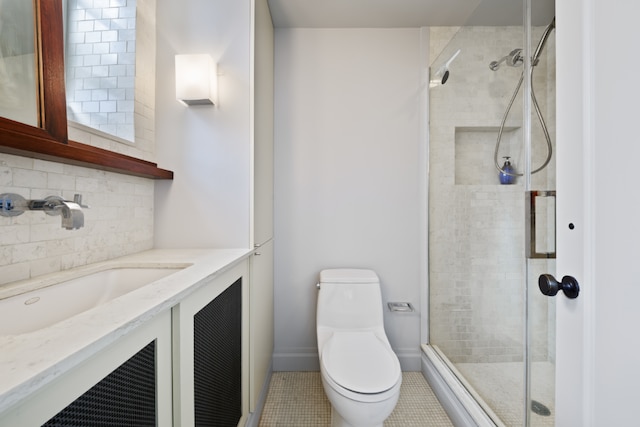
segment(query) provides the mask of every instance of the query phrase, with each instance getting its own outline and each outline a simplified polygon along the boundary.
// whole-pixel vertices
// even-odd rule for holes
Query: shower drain
[[[533,412],[539,415],[544,416],[550,416],[551,412],[548,407],[541,403],[535,400],[532,400],[531,404],[531,408]]]

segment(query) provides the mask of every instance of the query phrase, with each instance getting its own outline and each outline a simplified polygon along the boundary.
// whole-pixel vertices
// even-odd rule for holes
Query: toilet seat
[[[394,387],[402,375],[397,357],[388,344],[382,340],[372,331],[336,331],[327,341],[322,349],[321,360],[324,370],[334,383],[352,392],[363,394],[375,394],[382,393]]]

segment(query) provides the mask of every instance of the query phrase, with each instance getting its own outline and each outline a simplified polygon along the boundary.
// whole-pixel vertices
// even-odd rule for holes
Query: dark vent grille
[[[155,341],[153,341],[47,422],[43,426],[67,427],[120,426],[156,426],[156,398]]]
[[[238,280],[194,316],[194,373],[195,425],[199,427],[236,427],[242,415],[241,386],[241,364],[242,278]]]

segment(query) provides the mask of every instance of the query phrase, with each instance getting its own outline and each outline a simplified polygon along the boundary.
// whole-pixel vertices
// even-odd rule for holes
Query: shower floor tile
[[[490,407],[505,425],[509,427],[522,425],[524,417],[524,370],[522,362],[504,362],[502,363],[460,363],[454,364],[467,381]],[[555,373],[554,364],[547,362],[534,362],[531,367],[532,383],[532,399],[544,405],[550,411],[548,415],[531,414],[531,425],[535,427],[553,427],[555,423],[554,387]]]
[[[330,405],[324,393],[319,372],[273,372],[259,427],[330,427]],[[439,403],[433,392],[420,372],[404,372],[399,401],[394,411],[384,423],[384,427],[423,427],[427,425],[434,427],[453,427],[446,413]]]

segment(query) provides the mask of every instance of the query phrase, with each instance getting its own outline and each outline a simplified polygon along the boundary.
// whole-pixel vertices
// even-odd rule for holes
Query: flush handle
[[[577,280],[571,276],[564,276],[561,282],[558,282],[553,275],[547,274],[543,274],[539,276],[538,283],[540,291],[545,295],[550,296],[555,296],[561,289],[568,299],[574,299],[578,297],[580,288]]]

